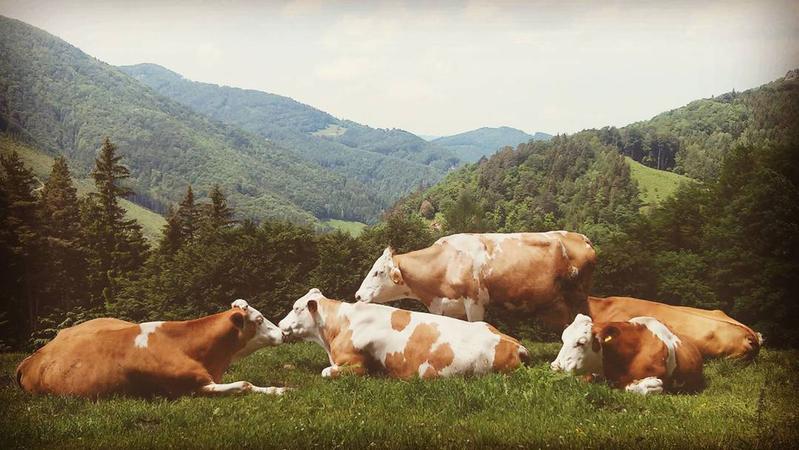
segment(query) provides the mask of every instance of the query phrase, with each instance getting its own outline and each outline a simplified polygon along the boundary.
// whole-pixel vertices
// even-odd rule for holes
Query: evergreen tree
[[[180,231],[180,236],[183,242],[188,242],[193,240],[196,235],[199,215],[191,184],[189,185],[177,211],[177,218]]]
[[[180,221],[176,211],[171,206],[166,219],[167,221],[163,228],[162,238],[159,244],[159,252],[163,254],[172,255],[180,248],[183,241],[181,233]]]
[[[233,216],[233,210],[228,206],[227,201],[218,184],[215,184],[212,189],[209,195],[211,203],[207,208],[206,220],[214,231],[228,226],[234,223]]]
[[[124,210],[119,204],[119,198],[133,194],[130,189],[119,184],[130,175],[128,169],[119,163],[122,157],[116,154],[117,147],[106,137],[96,162],[92,175],[98,192],[91,193],[83,209],[83,217],[87,248],[91,249],[90,264],[91,274],[90,278],[92,301],[103,301],[107,304],[113,299],[117,289],[118,279],[127,277],[142,264],[146,254],[147,245],[141,232],[141,227],[133,220],[124,220]]]
[[[85,263],[80,240],[80,212],[76,190],[73,184],[65,157],[61,156],[55,160],[51,173],[41,192],[41,197],[39,201],[40,227],[43,238],[43,247],[48,257],[42,262],[47,276],[40,286],[43,302],[49,306],[73,306],[80,298],[84,290],[85,272]]]
[[[44,275],[37,268],[40,252],[40,242],[37,230],[37,199],[34,191],[38,183],[30,170],[24,166],[16,151],[0,157],[0,164],[3,170],[3,175],[0,179],[3,195],[0,221],[4,230],[2,234],[4,253],[8,260],[4,263],[3,278],[4,304],[9,310],[9,316],[17,323],[26,325],[18,326],[17,333],[31,331],[34,327],[40,306],[38,298],[35,294],[38,278]]]

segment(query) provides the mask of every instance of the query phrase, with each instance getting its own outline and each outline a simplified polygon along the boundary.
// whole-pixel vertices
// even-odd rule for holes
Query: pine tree
[[[183,242],[188,242],[194,240],[197,230],[198,212],[193,193],[192,186],[189,185],[183,199],[180,203],[177,212],[177,218],[180,229],[180,235]]]
[[[162,237],[159,246],[159,252],[163,254],[172,255],[180,248],[183,242],[179,218],[176,211],[171,206],[167,216],[167,221],[163,228]]]
[[[103,301],[107,304],[114,298],[118,285],[118,279],[130,276],[132,272],[141,266],[146,255],[147,245],[141,232],[141,227],[133,220],[125,220],[124,215],[125,211],[119,204],[119,198],[131,195],[132,191],[128,188],[120,185],[121,180],[131,177],[128,169],[119,163],[122,157],[116,154],[117,147],[106,137],[92,173],[97,192],[90,193],[82,213],[86,238],[86,245],[91,249],[90,266],[91,272],[90,276],[92,301]]]
[[[209,194],[211,204],[208,206],[206,219],[214,230],[226,227],[234,223],[233,217],[234,215],[233,211],[228,205],[225,197],[221,190],[219,185],[215,184]]]
[[[3,276],[4,305],[9,308],[12,317],[20,323],[26,323],[24,327],[20,326],[23,333],[31,331],[34,327],[40,304],[35,294],[38,278],[44,275],[37,269],[40,258],[40,241],[37,229],[37,200],[35,192],[38,182],[29,169],[24,166],[16,151],[0,157],[0,164],[4,172],[0,180],[3,193],[2,223],[4,231],[2,235],[7,260],[4,265]]]
[[[55,160],[50,176],[42,189],[39,202],[40,228],[43,239],[43,244],[47,257],[43,262],[44,269],[47,275],[40,287],[42,294],[42,302],[49,306],[72,306],[80,299],[85,288],[85,262],[80,240],[80,212],[76,190],[73,184],[65,158],[61,156]]]

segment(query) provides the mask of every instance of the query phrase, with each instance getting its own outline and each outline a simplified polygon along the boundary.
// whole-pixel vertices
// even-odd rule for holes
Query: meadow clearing
[[[227,447],[314,448],[465,448],[472,447],[523,448],[571,447],[590,448],[793,448],[799,436],[799,378],[799,350],[763,350],[754,364],[720,360],[706,363],[707,388],[699,395],[670,395],[643,397],[614,390],[604,385],[584,383],[570,376],[551,372],[548,365],[559,349],[559,344],[525,342],[534,357],[531,365],[508,375],[493,375],[480,378],[455,378],[429,381],[347,377],[336,380],[321,379],[319,373],[328,363],[324,352],[318,345],[303,343],[264,349],[232,366],[224,381],[248,380],[260,386],[285,385],[297,388],[282,397],[255,395],[216,398],[186,397],[175,401],[120,398],[96,401],[72,398],[30,397],[15,386],[14,369],[25,354],[1,354],[0,427],[3,448]]]

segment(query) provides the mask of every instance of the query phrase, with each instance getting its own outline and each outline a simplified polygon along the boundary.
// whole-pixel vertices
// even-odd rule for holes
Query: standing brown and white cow
[[[563,345],[557,357],[550,365],[553,370],[586,375],[590,380],[595,375],[599,375],[608,381],[612,386],[643,395],[668,391],[682,391],[693,392],[701,388],[704,383],[702,372],[703,359],[699,351],[690,340],[681,339],[662,323],[651,317],[636,317],[627,321],[609,322],[593,322],[590,317],[578,313],[573,322],[562,333]]]
[[[712,311],[689,307],[671,305],[629,297],[609,297],[605,298],[589,297],[588,302],[589,315],[597,322],[624,321],[639,316],[651,316],[662,322],[678,335],[691,340],[706,358],[722,357],[752,359],[756,357],[763,342],[762,336],[747,326],[735,320],[720,310]]]
[[[94,398],[110,396],[115,394],[141,396],[161,395],[171,397],[194,393],[205,394],[223,394],[245,392],[283,394],[285,387],[257,387],[245,381],[221,384],[222,375],[231,363],[263,347],[282,343],[282,332],[243,300],[236,300],[229,311],[193,320],[177,322],[150,322],[137,324],[111,318],[94,319],[61,331],[53,340],[21,362],[17,370],[17,382],[25,391],[36,394],[72,395]]]
[[[359,303],[345,303],[327,298],[317,289],[311,289],[307,294],[296,301],[292,309],[278,324],[287,338],[316,342],[327,351],[330,365],[322,371],[322,377],[336,377],[343,373],[362,375],[369,373],[382,373],[395,378],[433,378],[457,375],[479,375],[491,372],[506,372],[517,368],[529,359],[527,350],[516,339],[501,333],[489,324],[482,322],[469,322],[427,313],[413,312],[382,305]]]
[[[357,301],[381,303],[404,298],[417,299],[426,305],[430,312],[473,321],[483,320],[488,303],[502,307],[507,310],[535,314],[539,320],[556,329],[561,329],[567,325],[576,312],[585,312],[587,297],[596,260],[596,254],[590,240],[582,234],[560,231],[542,233],[482,234],[457,234],[441,238],[430,247],[404,254],[396,254],[388,247],[377,260],[363,281],[355,297]]]

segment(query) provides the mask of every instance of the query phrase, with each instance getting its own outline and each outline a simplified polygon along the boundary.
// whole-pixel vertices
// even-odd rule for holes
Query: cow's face
[[[282,332],[287,339],[296,340],[305,340],[318,341],[320,339],[320,332],[319,301],[325,298],[317,288],[313,288],[306,294],[295,302],[291,311],[279,322],[279,326]]]
[[[256,309],[251,306],[243,299],[238,299],[230,305],[235,310],[239,310],[242,312],[233,316],[234,322],[242,331],[239,335],[245,340],[244,347],[235,354],[233,358],[235,360],[239,359],[263,347],[279,345],[283,342],[283,334],[277,326],[268,320]]]
[[[582,314],[578,314],[573,322],[563,331],[562,336],[563,345],[557,357],[551,364],[552,370],[570,372],[579,374],[588,373],[602,373],[602,349],[600,344],[593,332],[593,323],[591,318]]]
[[[403,279],[401,271],[393,259],[394,251],[390,247],[385,249],[383,253],[376,261],[363,281],[355,296],[356,301],[382,303],[402,298],[409,295],[409,290]]]

